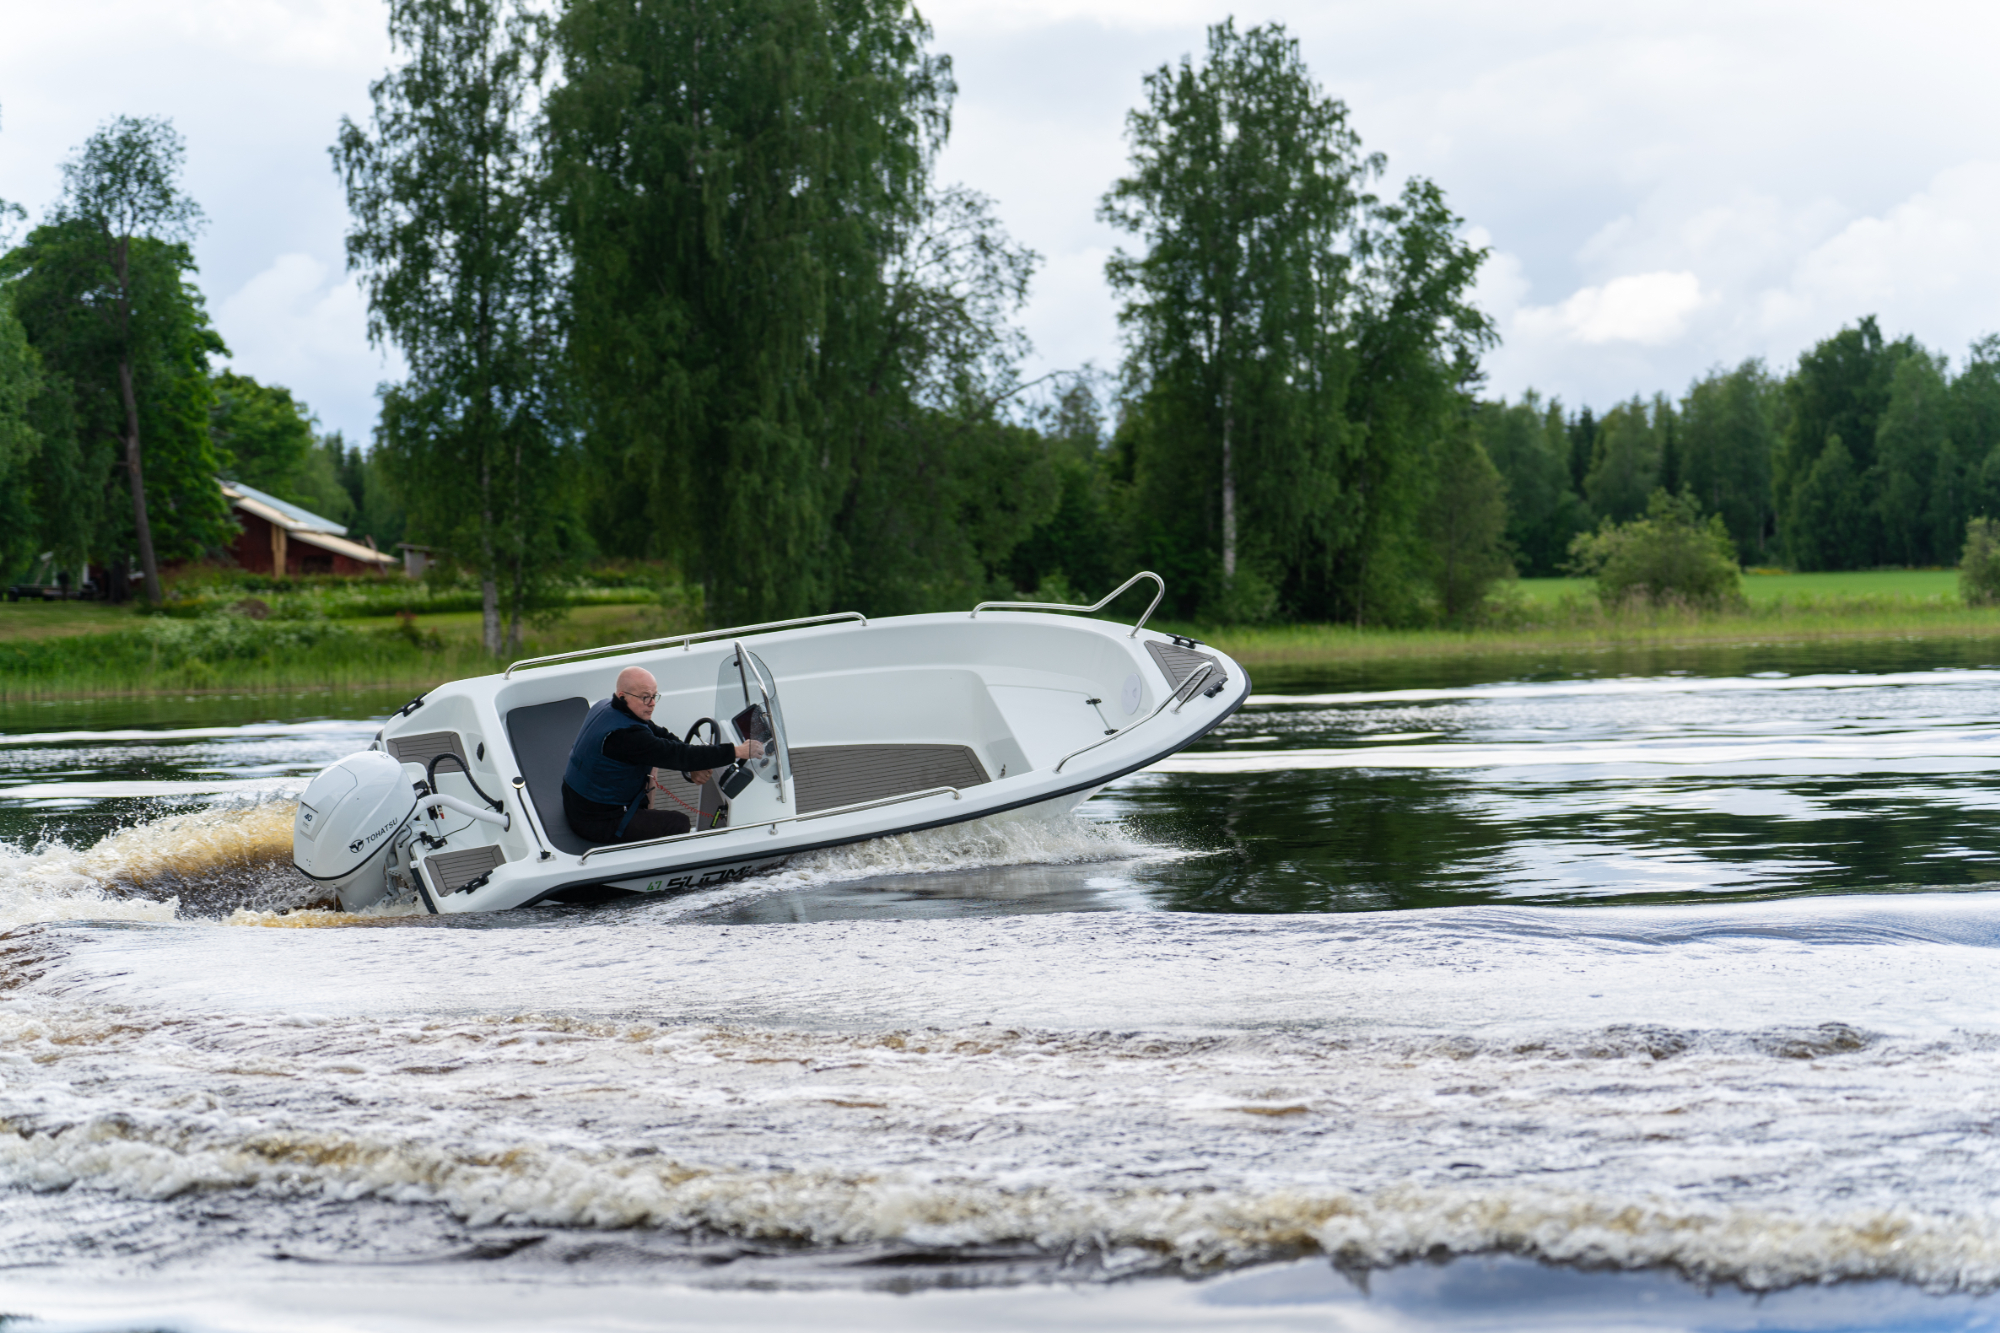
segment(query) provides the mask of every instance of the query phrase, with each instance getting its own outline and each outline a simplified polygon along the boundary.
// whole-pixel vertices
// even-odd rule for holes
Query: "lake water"
[[[456,919],[326,912],[288,864],[291,800],[320,765],[362,747],[399,698],[331,695],[0,707],[0,1306],[34,1330],[825,1328],[1958,1329],[2000,1327],[2000,972],[2000,645],[1905,643],[1258,673],[1251,705],[1194,749],[1117,784],[1061,822],[948,830],[806,857],[765,879],[694,897]]]

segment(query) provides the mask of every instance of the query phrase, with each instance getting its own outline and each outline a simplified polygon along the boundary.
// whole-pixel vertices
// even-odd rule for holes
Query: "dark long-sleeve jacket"
[[[602,742],[602,753],[612,760],[641,767],[691,771],[716,768],[735,759],[734,745],[690,745],[662,727],[634,716],[622,697],[613,699],[612,708],[632,723],[609,733]],[[564,783],[563,794],[566,814],[571,824],[587,837],[584,826],[613,826],[624,817],[624,808],[586,799]]]
[[[643,722],[634,716],[622,697],[613,699],[612,707],[636,725],[623,727],[610,733],[602,743],[602,752],[609,758],[625,763],[647,767],[689,771],[714,768],[731,762],[735,757],[734,745],[689,745],[671,732],[651,722]]]

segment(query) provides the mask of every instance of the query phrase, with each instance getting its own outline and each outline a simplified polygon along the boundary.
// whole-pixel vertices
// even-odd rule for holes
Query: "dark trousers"
[[[633,813],[623,835],[618,835],[617,826],[626,813],[623,809],[588,800],[577,794],[565,782],[563,790],[565,816],[573,831],[586,840],[597,843],[635,842],[687,833],[691,827],[690,817],[682,812],[641,808]]]

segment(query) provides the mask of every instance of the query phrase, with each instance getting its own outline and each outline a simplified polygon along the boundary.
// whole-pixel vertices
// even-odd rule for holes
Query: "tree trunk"
[[[140,438],[130,359],[120,359],[119,380],[126,420],[124,447],[133,507],[136,539],[143,573],[145,594],[149,602],[158,605],[164,600],[150,528],[142,470]]]
[[[496,559],[492,534],[494,530],[490,463],[482,459],[479,472],[479,484],[481,496],[481,519],[480,534],[481,556],[480,567],[482,598],[482,639],[486,651],[497,658],[503,650],[502,627],[495,573]],[[478,431],[485,425],[482,417],[474,428]],[[475,437],[481,439],[483,452],[483,431]]]
[[[139,427],[131,359],[129,248],[129,239],[120,237],[112,241],[111,256],[117,278],[119,331],[122,343],[118,370],[125,425],[124,450],[134,511],[135,531],[147,600],[156,606],[164,600],[151,533],[144,488]]]
[[[1233,463],[1233,376],[1225,370],[1223,386],[1222,459],[1221,505],[1222,509],[1222,558],[1225,587],[1233,585],[1237,564],[1236,496]]]
[[[506,635],[507,654],[511,657],[522,649],[522,626],[523,607],[525,600],[525,582],[523,561],[517,557],[513,563],[511,585],[511,598]]]
[[[482,603],[482,640],[487,652],[497,657],[502,653],[502,624],[498,601],[497,584],[490,576],[481,579]]]

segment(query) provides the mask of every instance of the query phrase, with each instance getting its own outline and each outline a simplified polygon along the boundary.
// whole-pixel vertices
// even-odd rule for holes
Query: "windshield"
[[[724,659],[719,674],[715,718],[726,719],[725,730],[734,732],[729,741],[757,739],[765,743],[766,756],[747,765],[757,777],[778,785],[781,800],[791,781],[788,744],[774,675],[758,656],[739,645]]]

